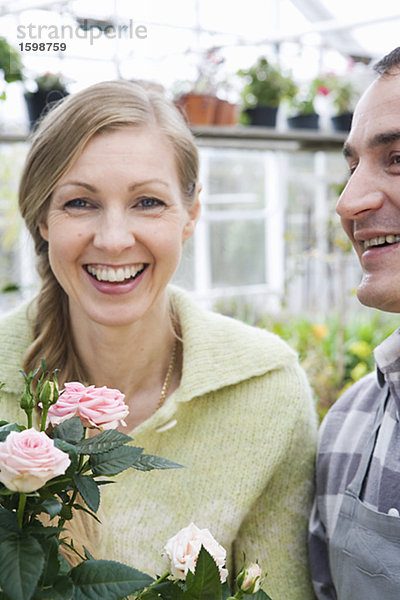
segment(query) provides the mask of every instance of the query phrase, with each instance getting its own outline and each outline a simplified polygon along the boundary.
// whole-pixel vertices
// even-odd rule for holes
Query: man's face
[[[400,312],[400,68],[391,74],[379,78],[370,86],[362,97],[355,111],[351,131],[343,150],[350,169],[350,178],[337,204],[337,211],[341,218],[342,225],[357,253],[363,272],[362,278],[357,294],[359,299],[363,304],[391,312]]]

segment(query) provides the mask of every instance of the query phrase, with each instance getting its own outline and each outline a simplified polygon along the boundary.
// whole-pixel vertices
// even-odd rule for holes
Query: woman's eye
[[[157,208],[161,207],[165,204],[164,203],[156,198],[150,197],[145,197],[147,198],[142,198],[138,203],[140,207],[148,209],[149,208]]]
[[[67,202],[65,205],[66,208],[87,208],[89,205],[87,201],[81,198],[77,198]]]

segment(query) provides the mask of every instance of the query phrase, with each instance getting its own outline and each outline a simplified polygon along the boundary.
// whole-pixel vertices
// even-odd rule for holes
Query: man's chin
[[[371,284],[367,285],[362,282],[357,290],[357,297],[361,304],[367,307],[369,307],[386,312],[396,313],[400,313],[400,290],[399,288],[397,295],[394,289],[386,290],[381,287],[376,285],[372,286]]]

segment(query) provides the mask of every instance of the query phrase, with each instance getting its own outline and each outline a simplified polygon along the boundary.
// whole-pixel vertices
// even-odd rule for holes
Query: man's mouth
[[[363,249],[366,250],[372,247],[379,247],[391,245],[396,243],[400,241],[400,234],[389,234],[382,236],[377,236],[363,241]]]
[[[139,264],[117,267],[89,265],[85,265],[85,268],[88,273],[97,280],[100,281],[112,283],[120,283],[135,279],[144,271],[147,266],[146,264],[141,263]]]

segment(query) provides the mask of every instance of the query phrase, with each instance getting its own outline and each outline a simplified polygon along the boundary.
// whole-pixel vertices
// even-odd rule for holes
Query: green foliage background
[[[375,368],[373,349],[399,327],[399,316],[361,308],[358,313],[347,315],[346,322],[339,313],[332,314],[324,318],[314,318],[304,315],[282,314],[278,316],[270,316],[254,317],[254,311],[247,305],[239,307],[233,302],[230,307],[219,305],[217,309],[252,325],[264,328],[277,334],[298,352],[300,361],[307,374],[315,395],[319,417],[321,421],[328,410],[343,392],[355,382]]]

